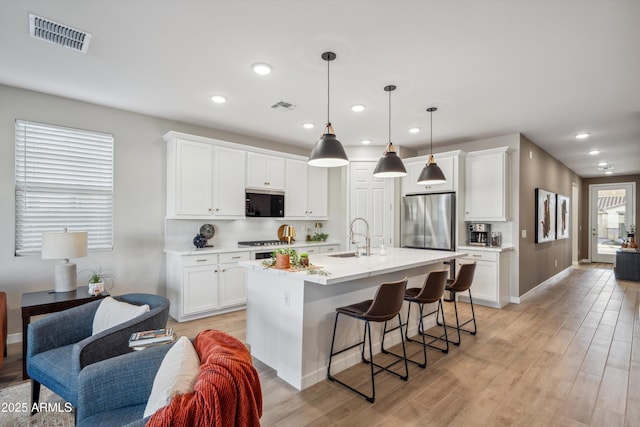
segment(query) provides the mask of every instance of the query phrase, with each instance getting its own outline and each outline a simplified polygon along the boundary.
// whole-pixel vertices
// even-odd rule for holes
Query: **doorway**
[[[623,242],[627,237],[628,226],[633,223],[635,216],[635,183],[616,183],[614,184],[598,184],[590,185],[590,224],[591,236],[589,249],[592,262],[614,263],[616,251],[621,248]]]

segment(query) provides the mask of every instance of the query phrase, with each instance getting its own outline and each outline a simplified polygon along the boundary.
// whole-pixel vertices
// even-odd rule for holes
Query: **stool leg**
[[[454,308],[456,320],[456,327],[458,339],[457,342],[453,342],[454,345],[459,346],[461,342],[460,327],[458,312],[457,307],[457,302],[454,298]]]
[[[407,381],[408,379],[408,367],[406,351],[405,342],[402,332],[402,328],[400,327],[399,331],[401,338],[403,352],[403,356],[405,371],[405,375],[400,377],[402,380]],[[400,313],[398,313],[398,318],[400,326],[401,326],[401,324],[402,326]],[[408,319],[407,322],[408,324]]]
[[[446,345],[446,350],[441,350],[443,351],[446,355],[449,351],[449,342],[448,338],[447,329],[445,318],[444,310],[442,302],[442,300],[438,301],[439,306],[439,310],[442,314],[442,323],[444,334]],[[436,317],[437,319],[439,312],[438,314],[437,312]]]
[[[375,391],[374,368],[371,337],[370,322],[365,320],[365,335],[368,331],[369,350],[370,362],[369,361],[370,368],[371,380],[372,394],[370,397],[363,395],[366,399],[368,401],[372,404],[375,400]],[[364,342],[363,344],[363,352],[364,350]]]
[[[329,363],[327,370],[327,377],[331,380],[333,381],[333,378],[330,373],[332,358],[334,354],[334,345],[336,332],[337,324],[339,313],[336,313],[334,324],[332,339],[330,354]]]
[[[476,335],[477,331],[477,327],[476,323],[474,307],[470,289],[469,290],[469,296],[472,314],[472,317],[474,326],[474,330],[473,332],[469,331],[468,332],[473,335]]]

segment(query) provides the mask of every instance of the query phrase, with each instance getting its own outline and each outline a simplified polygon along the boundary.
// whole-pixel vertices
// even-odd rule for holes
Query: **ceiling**
[[[394,144],[417,150],[429,149],[429,117],[426,107],[437,106],[433,119],[434,152],[447,145],[519,132],[583,177],[601,176],[596,163],[606,160],[615,175],[640,174],[640,2],[633,0],[508,0],[439,1],[417,0],[110,0],[0,0],[0,83],[304,147],[310,148],[323,132],[327,114],[327,63],[320,58],[323,51],[334,51],[338,58],[330,64],[330,118],[340,142],[351,147],[368,138],[383,151],[389,137],[389,97],[383,88],[390,83],[397,86],[391,97],[391,138]],[[86,54],[29,37],[29,12],[90,33],[92,38]],[[255,62],[266,62],[274,68],[269,76],[259,76],[250,69]],[[280,100],[295,104],[293,111],[270,108]],[[229,101],[216,105],[209,100],[212,94],[224,95]],[[361,114],[350,111],[353,104],[367,105]],[[575,140],[577,132],[591,133],[587,140]],[[303,122],[314,122],[314,130],[302,129]],[[586,152],[597,147],[601,154],[592,157]],[[417,135],[407,132],[410,127],[423,128]]]

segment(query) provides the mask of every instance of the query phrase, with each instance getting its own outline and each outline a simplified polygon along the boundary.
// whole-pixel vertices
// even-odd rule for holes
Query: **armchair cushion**
[[[92,335],[95,335],[107,329],[135,318],[149,311],[149,307],[147,304],[139,305],[130,304],[118,301],[111,297],[107,297],[101,300],[93,320],[93,328]]]

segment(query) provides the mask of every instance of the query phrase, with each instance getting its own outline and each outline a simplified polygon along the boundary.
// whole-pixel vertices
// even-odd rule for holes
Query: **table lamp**
[[[295,240],[295,228],[292,226],[286,225],[283,230],[283,236],[287,241],[290,246],[291,240]]]
[[[61,263],[57,264],[55,268],[54,287],[54,292],[69,292],[76,290],[76,264],[69,262],[69,258],[74,258],[87,256],[88,248],[87,244],[88,232],[68,232],[66,227],[63,232],[47,232],[42,234],[42,259],[63,259]]]

